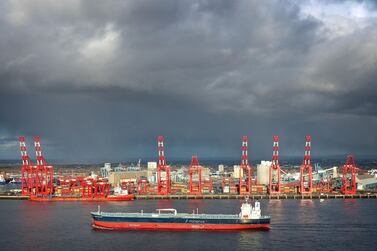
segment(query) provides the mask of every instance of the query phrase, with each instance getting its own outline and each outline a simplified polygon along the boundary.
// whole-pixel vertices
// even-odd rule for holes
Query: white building
[[[147,162],[147,169],[150,170],[154,170],[152,169],[156,170],[157,168],[157,162]]]
[[[218,165],[218,169],[219,173],[223,173],[224,171],[224,166],[225,165],[222,164]]]
[[[147,165],[147,177],[149,182],[152,183],[156,183],[157,179],[156,177],[157,167],[157,162],[148,162]]]
[[[106,163],[105,162],[104,167],[100,168],[101,176],[105,178],[108,178],[109,176],[109,172],[112,171],[111,164],[112,163]]]
[[[240,178],[240,170],[241,172],[241,177],[243,177],[243,171],[240,167],[240,165],[234,165],[233,168],[233,178],[238,179]]]
[[[272,164],[272,162],[270,161],[261,161],[261,163],[257,165],[257,178],[258,184],[267,185],[269,184],[269,174],[270,168]]]

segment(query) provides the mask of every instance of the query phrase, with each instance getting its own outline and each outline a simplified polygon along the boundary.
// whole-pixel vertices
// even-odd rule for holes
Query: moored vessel
[[[109,195],[105,197],[82,197],[54,196],[38,196],[33,195],[28,198],[32,201],[41,201],[39,202],[48,201],[127,201],[134,200],[135,196],[132,194],[129,194],[125,195]]]
[[[21,185],[22,183],[22,182],[21,178],[11,178],[9,182],[9,184],[17,185]]]
[[[0,175],[0,185],[6,185],[6,181],[3,175],[1,173]]]
[[[116,230],[235,230],[258,229],[269,229],[270,225],[270,217],[261,215],[260,201],[255,202],[254,207],[246,200],[241,207],[241,212],[238,214],[199,214],[194,212],[192,213],[177,213],[177,210],[172,208],[164,209],[158,209],[153,213],[144,213],[143,211],[134,213],[112,212],[102,212],[99,207],[97,212],[91,212],[93,220],[92,227],[97,229]]]

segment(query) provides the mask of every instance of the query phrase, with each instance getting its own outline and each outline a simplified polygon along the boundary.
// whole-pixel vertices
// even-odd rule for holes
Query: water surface
[[[215,232],[125,231],[114,232],[93,230],[90,225],[91,220],[89,212],[97,210],[97,205],[101,205],[102,211],[151,211],[157,208],[176,208],[180,212],[191,212],[197,208],[199,212],[233,214],[238,213],[241,201],[235,200],[169,200],[151,201],[143,200],[128,202],[105,202],[101,203],[85,202],[41,202],[19,201],[0,201],[0,240],[1,250],[113,250],[249,250],[377,250],[377,200],[371,199],[348,199],[346,200],[326,200],[322,202],[318,200],[262,200],[261,205],[264,214],[271,215],[271,229],[266,231]]]

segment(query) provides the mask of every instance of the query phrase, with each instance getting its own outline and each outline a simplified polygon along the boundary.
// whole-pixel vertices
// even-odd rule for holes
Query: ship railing
[[[230,219],[228,218],[236,219],[240,217],[238,215],[234,215],[218,214],[181,214],[180,216],[187,218],[191,218],[193,219],[198,218],[215,219]]]

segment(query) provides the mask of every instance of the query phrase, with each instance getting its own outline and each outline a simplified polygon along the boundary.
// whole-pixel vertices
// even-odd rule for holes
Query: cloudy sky
[[[273,134],[280,135],[281,154],[285,156],[302,156],[305,134],[313,136],[313,156],[344,155],[351,152],[358,156],[377,156],[377,5],[371,1],[325,1],[241,0],[237,1],[177,0],[80,1],[76,0],[5,0],[0,2],[0,158],[6,159],[19,158],[17,136],[25,135],[30,143],[33,135],[40,135],[47,158],[77,161],[117,161],[140,157],[144,159],[156,155],[156,135],[165,135],[167,158],[189,158],[194,153],[203,158],[238,158],[240,151],[240,137],[247,134],[250,139],[250,159],[270,158]]]

